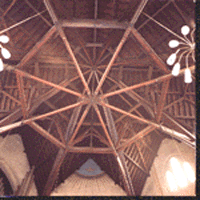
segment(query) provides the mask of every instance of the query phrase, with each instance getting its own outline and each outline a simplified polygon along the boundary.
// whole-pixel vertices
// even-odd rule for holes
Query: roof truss
[[[44,0],[44,3],[54,24],[49,30],[24,57],[16,67],[8,66],[5,69],[16,73],[18,89],[20,96],[20,101],[13,96],[2,90],[2,93],[6,95],[20,105],[14,112],[0,121],[0,124],[5,125],[0,128],[0,133],[2,133],[20,126],[27,124],[58,147],[59,151],[47,181],[43,194],[50,195],[52,189],[60,167],[68,152],[107,154],[113,154],[115,155],[124,178],[126,190],[129,195],[135,195],[130,175],[126,165],[124,155],[146,173],[147,165],[145,170],[127,155],[123,152],[126,148],[134,143],[139,147],[136,142],[143,137],[156,129],[159,129],[177,139],[195,147],[195,136],[176,122],[177,126],[181,127],[184,133],[180,133],[160,124],[162,116],[167,114],[164,111],[166,107],[165,102],[170,82],[172,76],[164,63],[151,47],[134,27],[138,19],[148,0],[142,0],[130,22],[126,24],[113,21],[98,20],[95,16],[97,15],[97,8],[96,6],[94,20],[67,20],[61,21],[57,18],[49,0]],[[47,41],[52,37],[55,32],[59,34],[70,56],[77,71],[78,75],[69,80],[65,80],[59,84],[57,84],[26,72],[22,67],[26,65]],[[131,33],[144,50],[154,61],[162,71],[166,74],[157,78],[129,86],[122,82],[117,82],[108,76],[123,46],[129,37]],[[112,39],[112,35],[102,50],[99,57],[96,58],[96,53],[93,52],[93,60],[87,51],[87,43],[77,34],[80,45],[79,49],[83,49],[88,61],[89,70],[82,72],[81,65],[76,57],[76,53],[72,49],[72,45],[69,41],[64,31],[64,27],[77,28],[85,28],[104,29],[108,28],[125,30],[125,31],[119,43],[113,53],[103,73],[98,69],[97,64],[102,63],[103,56],[108,48]],[[106,137],[105,139],[96,129],[96,137],[108,146],[104,148],[90,147],[79,147],[75,145],[83,140],[88,136],[87,131],[78,137],[77,136],[80,129],[91,108],[96,112],[101,126]],[[63,137],[62,131],[58,128],[62,142],[61,142],[42,127],[34,121],[43,119],[71,109],[74,109],[68,124],[66,133]],[[121,121],[124,117],[129,117],[143,123],[149,125],[127,140],[117,134],[116,123]],[[159,102],[156,108],[157,113],[155,117],[152,108],[145,99],[133,90],[146,86],[149,86],[157,83],[162,83],[162,89]],[[30,111],[28,104],[31,100],[26,98],[23,78],[31,79],[35,81],[49,86],[53,88],[44,94],[35,99],[31,105]],[[67,94],[74,95],[77,101],[62,108],[57,108],[47,100],[54,96],[61,91]],[[109,98],[118,95],[132,107],[129,111],[124,110],[116,106],[109,104]],[[49,112],[36,116],[31,117],[31,115],[39,106],[42,102],[46,102],[54,111]],[[76,79],[80,79],[84,87],[84,91],[80,93],[66,87]],[[117,86],[114,86],[116,90],[107,93],[103,93],[103,86],[106,79],[110,79]],[[145,107],[154,119],[151,121],[142,117],[141,113],[137,109],[141,106]],[[133,105],[121,95],[126,92],[133,100],[141,102]],[[92,77],[95,77],[97,84],[96,88],[90,88],[89,85]],[[114,115],[111,110],[115,111],[123,115],[114,122]],[[140,155],[145,166],[145,159],[140,151]],[[21,117],[22,115],[24,120],[12,123]],[[194,73],[195,66],[189,67]],[[84,76],[90,72],[88,80]],[[98,108],[102,106],[104,113]],[[131,114],[134,110],[138,115]],[[181,70],[180,74],[184,74],[184,70]],[[101,74],[101,78],[98,78],[98,73]],[[93,43],[97,44],[95,38]],[[92,127],[93,131],[96,128]],[[95,1],[97,5],[98,1]]]

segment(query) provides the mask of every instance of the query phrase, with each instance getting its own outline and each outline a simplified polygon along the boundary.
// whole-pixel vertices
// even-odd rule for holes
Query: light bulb
[[[166,62],[167,62],[168,65],[173,65],[176,59],[176,53],[174,53],[170,55]]]
[[[8,43],[9,41],[9,37],[6,35],[1,35],[0,38],[0,42],[4,43]]]
[[[5,48],[1,48],[1,52],[3,56],[5,59],[9,59],[11,56],[10,52]]]
[[[191,83],[192,81],[192,77],[191,72],[189,68],[186,68],[185,70],[185,74],[184,79],[185,83]]]
[[[0,72],[3,71],[4,67],[4,65],[2,59],[0,57]]]
[[[181,33],[186,36],[186,34],[187,36],[190,31],[190,28],[186,25],[184,25],[181,29]]]
[[[173,68],[172,71],[172,75],[174,76],[178,76],[179,75],[180,67],[180,63],[176,63]]]
[[[176,40],[171,40],[168,45],[169,45],[170,48],[177,48],[175,47],[179,46],[179,42]]]

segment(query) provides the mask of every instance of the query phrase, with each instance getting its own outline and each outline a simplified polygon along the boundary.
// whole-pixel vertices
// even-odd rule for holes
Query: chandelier
[[[195,42],[194,40],[195,26],[191,32],[189,26],[185,25],[181,27],[181,34],[184,36],[181,36],[177,34],[156,20],[147,14],[143,12],[143,14],[151,20],[153,21],[161,27],[163,28],[175,36],[180,39],[180,41],[172,39],[168,44],[170,48],[175,48],[179,47],[175,52],[170,55],[166,61],[168,65],[172,66],[173,64],[172,75],[177,76],[179,75],[180,68],[182,63],[184,59],[182,59],[184,56],[185,60],[185,64],[186,68],[184,72],[185,77],[184,78],[185,83],[191,83],[192,81],[192,77],[191,72],[189,68],[189,65],[194,64],[195,60]],[[177,56],[180,52],[180,56],[179,57]],[[177,61],[176,63],[174,62]],[[190,57],[190,61],[189,59]]]
[[[191,83],[192,81],[192,77],[191,72],[189,68],[189,63],[191,63],[189,59],[194,63],[195,61],[195,47],[194,36],[195,28],[190,32],[190,30],[190,29],[187,25],[183,25],[181,29],[181,34],[182,32],[183,37],[178,37],[183,40],[180,41],[176,40],[171,40],[168,44],[170,48],[175,48],[179,47],[176,51],[169,56],[166,62],[167,62],[167,64],[171,66],[174,65],[172,71],[172,75],[174,76],[178,76],[181,66],[181,62],[184,62],[181,60],[184,60],[183,57],[185,57],[185,64],[186,67],[184,73],[184,79],[185,83]],[[188,37],[187,37],[190,34],[190,38]],[[177,56],[179,53],[179,57]]]
[[[3,47],[2,43],[5,44],[9,42],[9,37],[6,35],[1,35],[0,38],[0,42],[1,56],[2,54],[3,58],[8,59],[11,57],[11,53],[5,48]],[[0,60],[0,72],[3,71],[4,67],[4,65],[1,57]]]

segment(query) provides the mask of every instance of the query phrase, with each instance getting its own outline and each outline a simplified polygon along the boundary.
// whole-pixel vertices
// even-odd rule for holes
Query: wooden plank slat
[[[174,116],[177,116],[178,114],[178,104],[176,102],[173,107],[174,107]],[[173,94],[172,96],[173,102],[175,102],[177,98],[176,99],[176,94]]]

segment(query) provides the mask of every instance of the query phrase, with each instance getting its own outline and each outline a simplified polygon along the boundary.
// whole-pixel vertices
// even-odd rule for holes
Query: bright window
[[[166,173],[166,178],[170,188],[170,191],[175,191],[179,188],[178,187],[182,188],[186,187],[189,183],[189,182],[194,183],[196,179],[195,176],[195,174],[191,166],[188,162],[181,163],[177,158],[173,157],[170,160],[170,171],[169,169]]]
[[[170,163],[172,168],[172,171],[175,177],[176,181],[178,185],[178,186],[183,187],[187,186],[187,180],[186,176],[185,176],[182,168],[179,161],[175,158],[174,157],[170,159]]]
[[[173,172],[167,171],[166,173],[166,177],[169,184],[169,186],[171,191],[176,191],[178,189],[177,186],[174,176],[172,173]]]
[[[191,166],[188,162],[184,162],[183,165],[183,169],[184,167],[185,174],[187,174],[187,178],[190,182],[194,183],[196,179],[195,176],[195,174]]]

